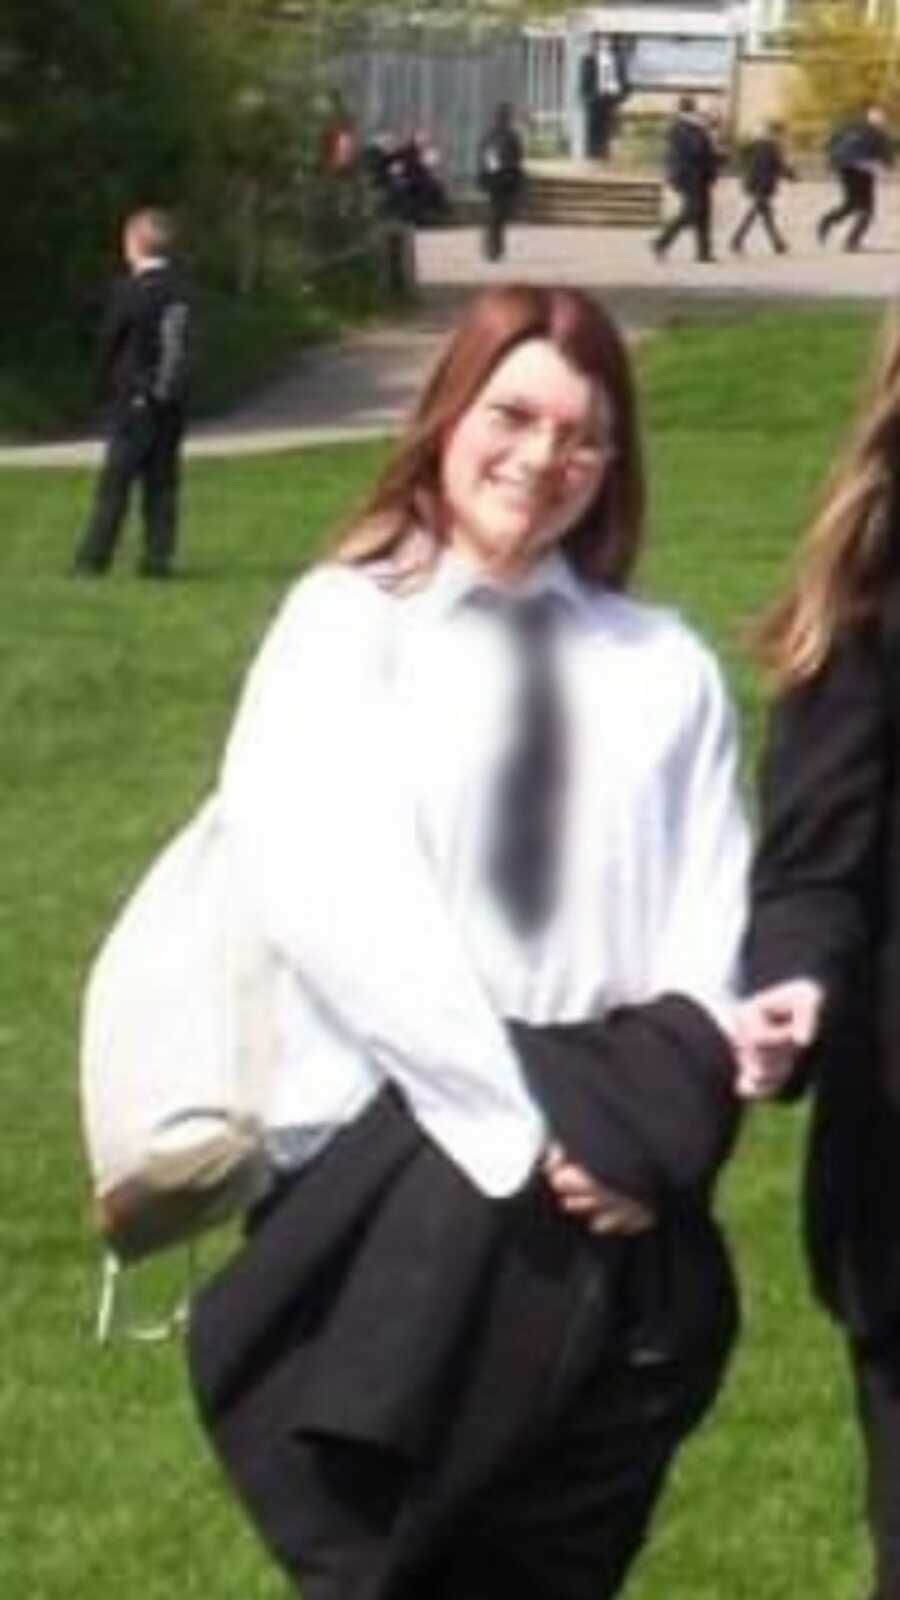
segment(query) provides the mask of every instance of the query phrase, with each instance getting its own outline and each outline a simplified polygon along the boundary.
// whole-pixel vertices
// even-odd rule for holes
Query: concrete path
[[[664,264],[653,258],[646,230],[512,227],[506,260],[492,266],[481,259],[476,228],[427,232],[417,236],[418,273],[422,289],[422,311],[405,322],[367,328],[341,342],[305,352],[295,372],[248,401],[226,418],[193,426],[187,452],[195,456],[234,455],[385,434],[400,423],[463,303],[479,285],[513,280],[578,285],[600,293],[632,338],[677,320],[732,315],[761,304],[842,301],[883,302],[897,295],[900,284],[900,182],[881,185],[879,214],[864,252],[844,254],[836,237],[824,250],[815,243],[815,219],[835,194],[832,184],[806,182],[784,188],[780,208],[791,254],[774,258],[761,234],[752,235],[745,254],[738,259],[727,250],[727,241],[743,202],[735,179],[721,182],[715,199],[719,262],[704,266],[691,260],[689,240],[682,238]],[[0,465],[42,466],[97,462],[102,446],[98,440],[78,440],[0,449]]]

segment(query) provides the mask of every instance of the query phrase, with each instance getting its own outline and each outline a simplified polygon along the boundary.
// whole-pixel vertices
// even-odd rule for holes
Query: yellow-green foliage
[[[895,32],[893,19],[868,21],[862,0],[807,0],[790,31],[789,44],[799,70],[786,93],[784,112],[798,143],[820,147],[830,128],[876,103],[884,108],[892,125],[900,125],[900,34]]]

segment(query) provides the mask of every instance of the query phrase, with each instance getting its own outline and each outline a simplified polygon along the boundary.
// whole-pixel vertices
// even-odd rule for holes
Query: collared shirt
[[[250,674],[227,750],[221,784],[223,810],[242,884],[282,962],[279,1021],[284,1064],[266,1121],[275,1132],[305,1131],[309,1148],[361,1111],[387,1079],[399,1086],[423,1130],[489,1195],[510,1194],[525,1181],[550,1131],[528,1092],[502,1022],[514,1016],[533,1023],[603,1017],[611,1008],[678,991],[722,1020],[731,1003],[744,920],[747,838],[737,786],[733,719],[714,659],[673,613],[581,583],[558,553],[540,561],[519,587],[522,595],[554,591],[566,616],[554,642],[570,737],[558,901],[548,922],[535,934],[519,935],[498,903],[485,866],[496,775],[512,737],[518,666],[508,633],[489,609],[467,602],[487,580],[455,553],[446,553],[427,583],[405,595],[388,590],[361,568],[324,564],[296,584]]]

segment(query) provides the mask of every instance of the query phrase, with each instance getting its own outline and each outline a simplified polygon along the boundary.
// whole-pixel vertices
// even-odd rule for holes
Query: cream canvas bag
[[[248,1205],[266,1189],[268,1169],[263,1140],[263,1115],[276,1062],[274,989],[278,960],[259,931],[238,888],[218,801],[215,794],[159,855],[123,909],[92,965],[84,999],[81,1045],[81,1079],[83,1124],[100,1230],[120,1261],[129,1261],[186,1238]]]

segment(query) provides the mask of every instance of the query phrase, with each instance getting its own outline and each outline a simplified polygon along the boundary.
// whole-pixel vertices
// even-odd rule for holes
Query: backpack
[[[826,158],[830,167],[837,170],[864,158],[866,154],[866,142],[864,132],[857,125],[846,125],[835,130],[829,139],[826,148]]]
[[[184,1239],[248,1206],[266,1191],[270,1177],[262,1120],[276,1063],[274,990],[279,964],[240,894],[217,797],[213,795],[159,855],[115,921],[90,970],[83,1006],[80,1062],[82,1118],[99,1230],[120,1261],[131,1261]]]

